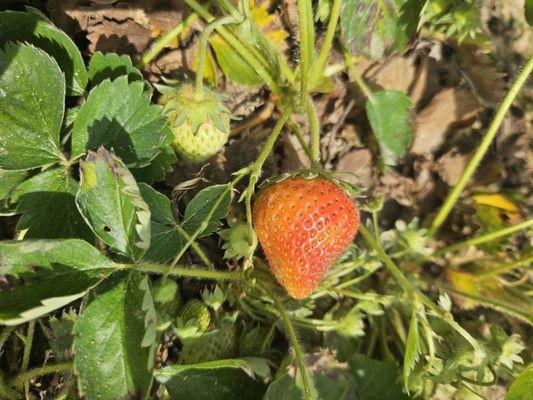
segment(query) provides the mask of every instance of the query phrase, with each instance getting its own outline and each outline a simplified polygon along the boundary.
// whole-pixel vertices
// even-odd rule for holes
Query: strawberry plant
[[[482,396],[486,387],[508,386],[507,399],[527,399],[531,394],[530,342],[508,327],[533,324],[530,275],[531,243],[513,247],[520,255],[500,251],[512,233],[531,232],[532,218],[512,224],[486,224],[490,229],[453,241],[445,229],[454,209],[467,201],[463,193],[488,151],[506,115],[533,69],[533,57],[524,63],[456,182],[434,213],[407,221],[399,214],[387,226],[379,218],[389,205],[383,196],[365,196],[362,189],[327,168],[323,158],[334,138],[325,139],[316,100],[334,91],[336,79],[354,87],[369,130],[368,146],[376,155],[380,173],[392,172],[408,154],[414,136],[412,99],[401,90],[373,87],[358,68],[361,56],[376,62],[407,50],[418,35],[443,33],[459,41],[478,39],[479,2],[323,0],[296,0],[292,50],[282,46],[291,36],[282,30],[268,31],[277,2],[185,0],[188,15],[175,27],[157,39],[136,64],[128,56],[98,52],[89,57],[39,10],[0,11],[0,215],[5,226],[0,249],[0,398],[174,399],[190,396],[199,399],[395,399]],[[205,183],[200,171],[219,157],[238,132],[231,130],[238,118],[229,107],[230,96],[211,77],[220,75],[237,87],[263,93],[274,121],[252,162],[228,172],[229,180]],[[152,83],[145,68],[180,34],[201,20],[203,26],[197,45],[194,81],[169,77],[162,83]],[[267,164],[282,136],[295,137],[309,166],[269,176]],[[451,298],[494,309],[507,323],[481,316],[469,320]],[[485,254],[470,271],[454,267],[453,255],[469,247]],[[194,167],[200,176],[170,187],[164,182],[167,174]],[[243,124],[257,127],[264,118]]]

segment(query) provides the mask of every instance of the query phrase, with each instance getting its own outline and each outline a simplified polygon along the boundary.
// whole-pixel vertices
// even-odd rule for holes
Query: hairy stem
[[[310,11],[309,11],[312,7],[311,0],[297,0],[300,46],[300,101],[302,109],[306,109],[307,105],[309,88],[308,89],[309,82],[311,58],[314,50],[314,33],[313,18],[309,19]]]
[[[309,380],[303,357],[303,353],[297,338],[295,330],[291,321],[279,299],[279,298],[271,293],[270,296],[274,301],[275,305],[278,310],[280,315],[287,330],[288,335],[294,350],[295,356],[302,380],[306,400],[311,400],[312,398],[311,386]]]
[[[213,264],[212,262],[207,255],[203,250],[198,244],[196,241],[192,241],[191,244],[191,248],[195,251],[202,261],[209,269],[213,269]],[[187,231],[180,226],[181,225],[176,224],[176,228],[178,232],[185,240],[189,241],[191,237]]]
[[[356,83],[365,96],[371,103],[375,104],[375,99],[372,92],[354,66],[352,58],[348,51],[344,48],[344,55],[346,64]]]
[[[238,273],[222,271],[217,271],[180,267],[170,268],[166,265],[153,263],[141,263],[137,265],[129,265],[128,268],[135,268],[143,272],[162,274],[167,274],[168,276],[185,277],[204,279],[222,280],[239,281],[243,280],[242,276]]]
[[[10,384],[15,387],[20,388],[24,385],[24,383],[36,377],[52,373],[57,373],[67,371],[73,369],[73,362],[66,362],[58,364],[47,365],[27,371],[23,373],[19,374],[11,380]]]
[[[528,228],[533,226],[533,218],[528,220],[521,223],[492,232],[483,235],[477,236],[444,248],[438,250],[434,253],[437,256],[452,252],[465,247],[476,245],[484,243],[489,242],[496,239],[513,233],[520,230]]]
[[[377,254],[396,280],[405,291],[414,295],[426,306],[466,339],[474,349],[476,351],[480,351],[480,347],[476,339],[471,335],[454,320],[452,315],[439,307],[425,295],[403,275],[400,269],[396,266],[392,260],[375,240],[370,232],[361,224],[359,229],[364,238],[370,246]]]
[[[463,172],[459,182],[455,185],[437,214],[430,227],[430,235],[434,236],[447,218],[452,209],[456,203],[471,177],[479,165],[501,125],[508,110],[533,69],[533,56],[528,61],[516,79],[514,83],[504,99],[491,123],[474,155]]]
[[[310,127],[310,143],[312,158],[314,166],[319,166],[321,157],[320,152],[320,122],[317,113],[316,107],[311,97],[309,97],[307,105],[307,113],[309,121]]]
[[[340,14],[341,4],[342,6],[342,0],[333,0],[333,2],[329,19],[326,34],[323,43],[316,61],[313,67],[312,74],[313,81],[316,82],[324,73],[328,56],[329,56],[332,46]]]
[[[192,12],[186,19],[182,21],[171,30],[166,33],[151,46],[148,50],[141,58],[135,67],[141,69],[152,61],[171,41],[185,29],[189,26],[198,18],[198,14]],[[209,1],[204,7],[207,9],[209,9],[213,1]]]
[[[204,94],[203,79],[205,69],[205,65],[207,52],[207,46],[209,38],[213,31],[218,28],[226,24],[240,22],[235,17],[231,16],[227,16],[223,18],[218,19],[206,26],[202,33],[200,40],[199,48],[199,52],[198,65],[196,75],[195,95],[200,99],[202,99]]]

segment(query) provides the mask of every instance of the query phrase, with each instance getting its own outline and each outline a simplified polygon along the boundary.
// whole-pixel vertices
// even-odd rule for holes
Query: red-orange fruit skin
[[[291,177],[271,185],[260,193],[253,207],[253,216],[254,228],[273,274],[289,295],[297,299],[305,298],[318,286],[329,268],[355,237],[359,224],[359,213],[356,205],[346,192],[330,181],[320,178]]]

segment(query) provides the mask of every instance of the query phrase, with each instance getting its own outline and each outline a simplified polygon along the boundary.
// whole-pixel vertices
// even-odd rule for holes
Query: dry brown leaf
[[[342,179],[350,183],[358,185],[364,188],[371,188],[374,184],[375,179],[374,178],[373,159],[371,151],[367,149],[360,149],[351,151],[339,159],[336,168],[337,173],[342,173]]]
[[[384,63],[368,72],[367,74],[374,83],[385,89],[391,89],[400,90],[408,94],[408,92],[414,78],[415,78],[416,68],[413,58],[408,56],[394,55],[386,60]]]
[[[439,159],[439,172],[444,181],[450,186],[453,186],[457,184],[464,170],[469,159],[467,155],[454,152],[455,151],[450,151]]]
[[[458,87],[445,89],[436,95],[428,105],[418,113],[415,119],[415,135],[411,150],[412,153],[423,155],[429,155],[441,144],[446,134],[452,129],[462,126],[467,126],[475,121],[476,115],[479,109],[479,104],[475,97],[468,91],[462,88]]]

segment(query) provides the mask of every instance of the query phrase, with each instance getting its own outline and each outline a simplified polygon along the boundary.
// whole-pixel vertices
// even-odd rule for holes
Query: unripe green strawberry
[[[219,329],[208,333],[199,338],[188,341],[183,345],[178,361],[179,364],[192,364],[226,358],[230,358],[235,356],[237,333],[235,325],[223,327]]]
[[[185,324],[192,319],[196,319],[196,325],[199,331],[205,331],[208,329],[210,322],[210,313],[208,307],[202,302],[198,300],[194,299],[187,302],[181,309],[179,313],[179,317]]]
[[[282,180],[266,188],[258,197],[253,206],[253,223],[260,243],[266,255],[270,268],[278,281],[292,297],[299,299],[306,297],[318,286],[329,268],[355,237],[359,224],[359,214],[356,205],[344,190],[328,180],[316,177],[309,179],[299,176]]]
[[[199,163],[211,157],[221,150],[227,141],[229,136],[231,113],[224,105],[221,96],[205,87],[201,95],[196,92],[192,84],[185,84],[178,87],[156,85],[156,87],[163,95],[159,102],[164,105],[163,111],[174,136],[172,145],[179,157],[190,163]]]

